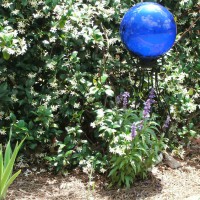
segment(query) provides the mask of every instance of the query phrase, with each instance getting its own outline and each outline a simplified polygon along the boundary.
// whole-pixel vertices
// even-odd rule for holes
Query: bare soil
[[[106,182],[105,178],[98,176],[95,179],[95,185],[94,189],[88,189],[89,187],[88,177],[80,172],[65,176],[59,175],[56,176],[46,172],[37,174],[36,172],[26,176],[22,173],[8,190],[7,200],[73,200],[143,200],[177,200],[175,199],[184,200],[200,200],[200,146],[198,143],[195,147],[188,149],[184,160],[181,160],[182,167],[175,169],[168,168],[164,163],[162,163],[152,169],[152,173],[147,180],[138,181],[129,189],[107,190],[105,186]]]

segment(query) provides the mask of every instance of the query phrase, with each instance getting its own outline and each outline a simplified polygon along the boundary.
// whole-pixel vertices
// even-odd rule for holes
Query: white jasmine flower
[[[45,15],[39,11],[39,12],[33,14],[33,17],[36,19],[41,18]]]
[[[48,62],[47,67],[52,70],[56,68],[55,67],[53,63],[49,63]]]
[[[100,171],[101,173],[105,173],[107,170],[103,168],[101,168]]]
[[[36,74],[37,73],[29,73],[28,76],[28,78],[32,79],[35,78]]]
[[[39,133],[41,135],[45,133],[45,131],[41,130],[37,131],[37,133]]]
[[[95,126],[97,125],[93,122],[89,125],[93,128],[97,127]]]
[[[10,8],[13,3],[8,3],[10,2],[6,1],[1,5],[6,8]]]
[[[49,43],[49,41],[45,40],[43,40],[42,43],[46,45],[50,44]]]
[[[79,108],[80,107],[80,103],[75,103],[74,106],[74,108]]]
[[[7,48],[7,50],[8,54],[12,55],[16,53],[15,52],[13,49],[9,48]]]
[[[50,86],[53,88],[57,88],[58,84],[55,82],[51,83],[50,82]]]
[[[46,99],[47,102],[51,100],[51,96],[49,94],[48,96],[47,94]]]
[[[54,36],[50,38],[49,37],[49,42],[51,42],[52,43],[56,41],[56,37]]]
[[[9,21],[7,20],[3,21],[4,26],[5,25],[8,25]]]
[[[63,10],[61,6],[57,5],[56,5],[54,9],[54,12],[60,14],[64,11]]]
[[[11,98],[14,102],[17,102],[18,100],[16,97],[16,95],[12,95]]]
[[[2,135],[6,135],[6,131],[1,129],[0,130],[0,134]]]
[[[23,21],[19,21],[21,22],[18,22],[18,28],[25,28],[26,25],[25,24]]]
[[[58,30],[57,29],[56,27],[52,27],[50,30],[50,32],[54,33]]]
[[[14,30],[13,33],[13,35],[15,38],[18,34],[17,30]]]
[[[66,92],[66,90],[60,90],[60,94],[65,94]]]
[[[104,117],[104,113],[103,109],[99,109],[98,111],[97,109],[97,117],[100,118]]]
[[[38,4],[37,0],[30,0],[29,3],[32,7],[37,7],[38,5]]]
[[[82,151],[82,147],[78,147],[76,148],[77,152],[81,152]]]
[[[5,116],[5,120],[10,120],[10,116],[7,116],[6,118]]]
[[[28,176],[32,174],[32,171],[28,169],[26,169],[26,171],[24,173],[25,176]]]
[[[14,16],[15,15],[19,14],[20,11],[16,9],[11,12]]]

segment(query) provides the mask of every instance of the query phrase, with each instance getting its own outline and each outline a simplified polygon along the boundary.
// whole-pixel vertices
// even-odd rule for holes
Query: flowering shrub
[[[108,1],[90,0],[25,0],[21,1],[7,0],[0,0],[0,50],[1,54],[0,61],[0,124],[1,128],[0,137],[1,141],[5,141],[6,135],[11,124],[13,124],[13,140],[22,140],[27,132],[29,133],[25,143],[26,148],[31,152],[39,151],[46,159],[50,167],[57,170],[68,170],[78,166],[84,167],[89,160],[93,160],[95,169],[101,171],[108,170],[109,165],[107,161],[116,155],[112,154],[108,149],[117,148],[118,143],[114,143],[114,138],[123,137],[122,141],[128,145],[133,145],[133,150],[140,147],[135,142],[143,137],[147,137],[150,133],[144,134],[145,128],[151,130],[157,126],[149,112],[153,101],[146,101],[144,111],[138,114],[143,107],[142,103],[148,94],[147,78],[145,77],[143,91],[139,91],[139,76],[135,83],[132,79],[137,73],[136,69],[141,66],[137,59],[131,57],[122,44],[119,37],[119,25],[123,15],[132,5],[141,1],[119,0]],[[198,48],[199,30],[197,22],[198,18],[198,1],[168,1],[164,0],[160,2],[169,8],[174,15],[178,25],[178,31],[177,42],[174,48],[164,57],[165,61],[161,67],[161,72],[158,77],[160,92],[164,98],[170,111],[170,125],[167,136],[175,140],[183,139],[196,134],[199,128],[199,99]],[[157,115],[156,122],[163,125],[168,115],[165,108],[156,105],[153,109]],[[125,137],[130,136],[131,126],[133,139],[126,141]],[[154,141],[160,141],[160,137],[155,136]],[[165,123],[165,130],[169,123]],[[149,142],[146,149],[150,149]],[[140,154],[145,158],[146,154]]]
[[[159,125],[155,121],[154,117],[150,117],[151,107],[154,102],[154,90],[152,89],[150,93],[149,97],[145,103],[143,111],[139,112],[128,106],[128,101],[127,97],[131,97],[129,93],[125,92],[119,96],[123,102],[122,108],[115,108],[111,110],[98,111],[96,121],[93,122],[93,126],[98,129],[97,133],[99,133],[99,140],[103,145],[105,139],[107,143],[107,149],[104,148],[104,152],[108,154],[109,162],[108,166],[109,172],[109,176],[111,180],[110,186],[114,186],[114,185],[130,187],[130,186],[134,181],[137,177],[145,178],[147,174],[147,170],[156,162],[159,154],[165,147],[164,134],[159,133]],[[121,101],[117,101],[118,105]]]

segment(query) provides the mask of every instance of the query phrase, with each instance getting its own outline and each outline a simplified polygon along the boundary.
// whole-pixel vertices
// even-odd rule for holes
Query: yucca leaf
[[[4,169],[3,162],[3,155],[2,150],[2,146],[0,143],[0,192],[1,190],[2,185],[1,182],[3,174],[3,167]]]
[[[0,197],[1,197],[5,198],[6,196],[6,195],[8,188],[13,182],[21,172],[21,170],[18,171],[13,175],[12,176],[6,183],[2,189],[1,191],[0,189],[1,192]]]
[[[4,169],[6,167],[11,157],[12,151],[10,141],[11,141],[12,133],[12,126],[10,129],[9,136],[9,140],[6,146],[6,148],[4,158]]]
[[[6,146],[4,157],[4,167],[5,169],[11,157],[12,152],[11,147],[10,140],[9,140]]]
[[[20,143],[18,146],[18,141],[15,147],[14,151],[11,157],[11,158],[8,163],[4,170],[4,171],[1,182],[2,186],[6,186],[5,185],[9,178],[12,172],[15,160],[20,148],[21,148],[23,141],[24,143],[25,137]]]

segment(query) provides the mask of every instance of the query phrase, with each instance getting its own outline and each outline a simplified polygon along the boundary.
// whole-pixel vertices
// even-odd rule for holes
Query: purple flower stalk
[[[147,100],[144,104],[143,117],[145,119],[149,117],[150,115],[151,103],[151,99],[147,99]]]
[[[136,131],[137,128],[135,122],[134,122],[131,127],[131,135],[132,139],[136,136],[137,132]]]
[[[149,94],[149,98],[151,102],[151,103],[155,103],[155,99],[154,101],[155,96],[155,92],[154,88],[152,88]]]
[[[142,130],[143,126],[143,122],[144,122],[142,119],[138,125],[138,129],[141,130]]]
[[[118,95],[116,98],[116,104],[119,105],[121,103],[122,99],[122,95]]]
[[[169,124],[171,120],[169,115],[168,115],[166,120],[163,126],[163,128],[168,128],[169,126]]]
[[[127,108],[128,102],[128,98],[130,97],[130,93],[129,92],[125,92],[121,94],[116,97],[116,104],[118,105],[122,103],[123,103],[123,108]]]
[[[155,92],[153,87],[150,92],[149,97],[145,103],[144,103],[143,118],[145,119],[149,117],[150,115],[151,104],[155,103],[155,100],[153,99],[155,96]]]
[[[126,108],[127,108],[128,100],[129,96],[130,98],[130,93],[129,92],[125,92],[122,94],[123,102],[123,107]]]

